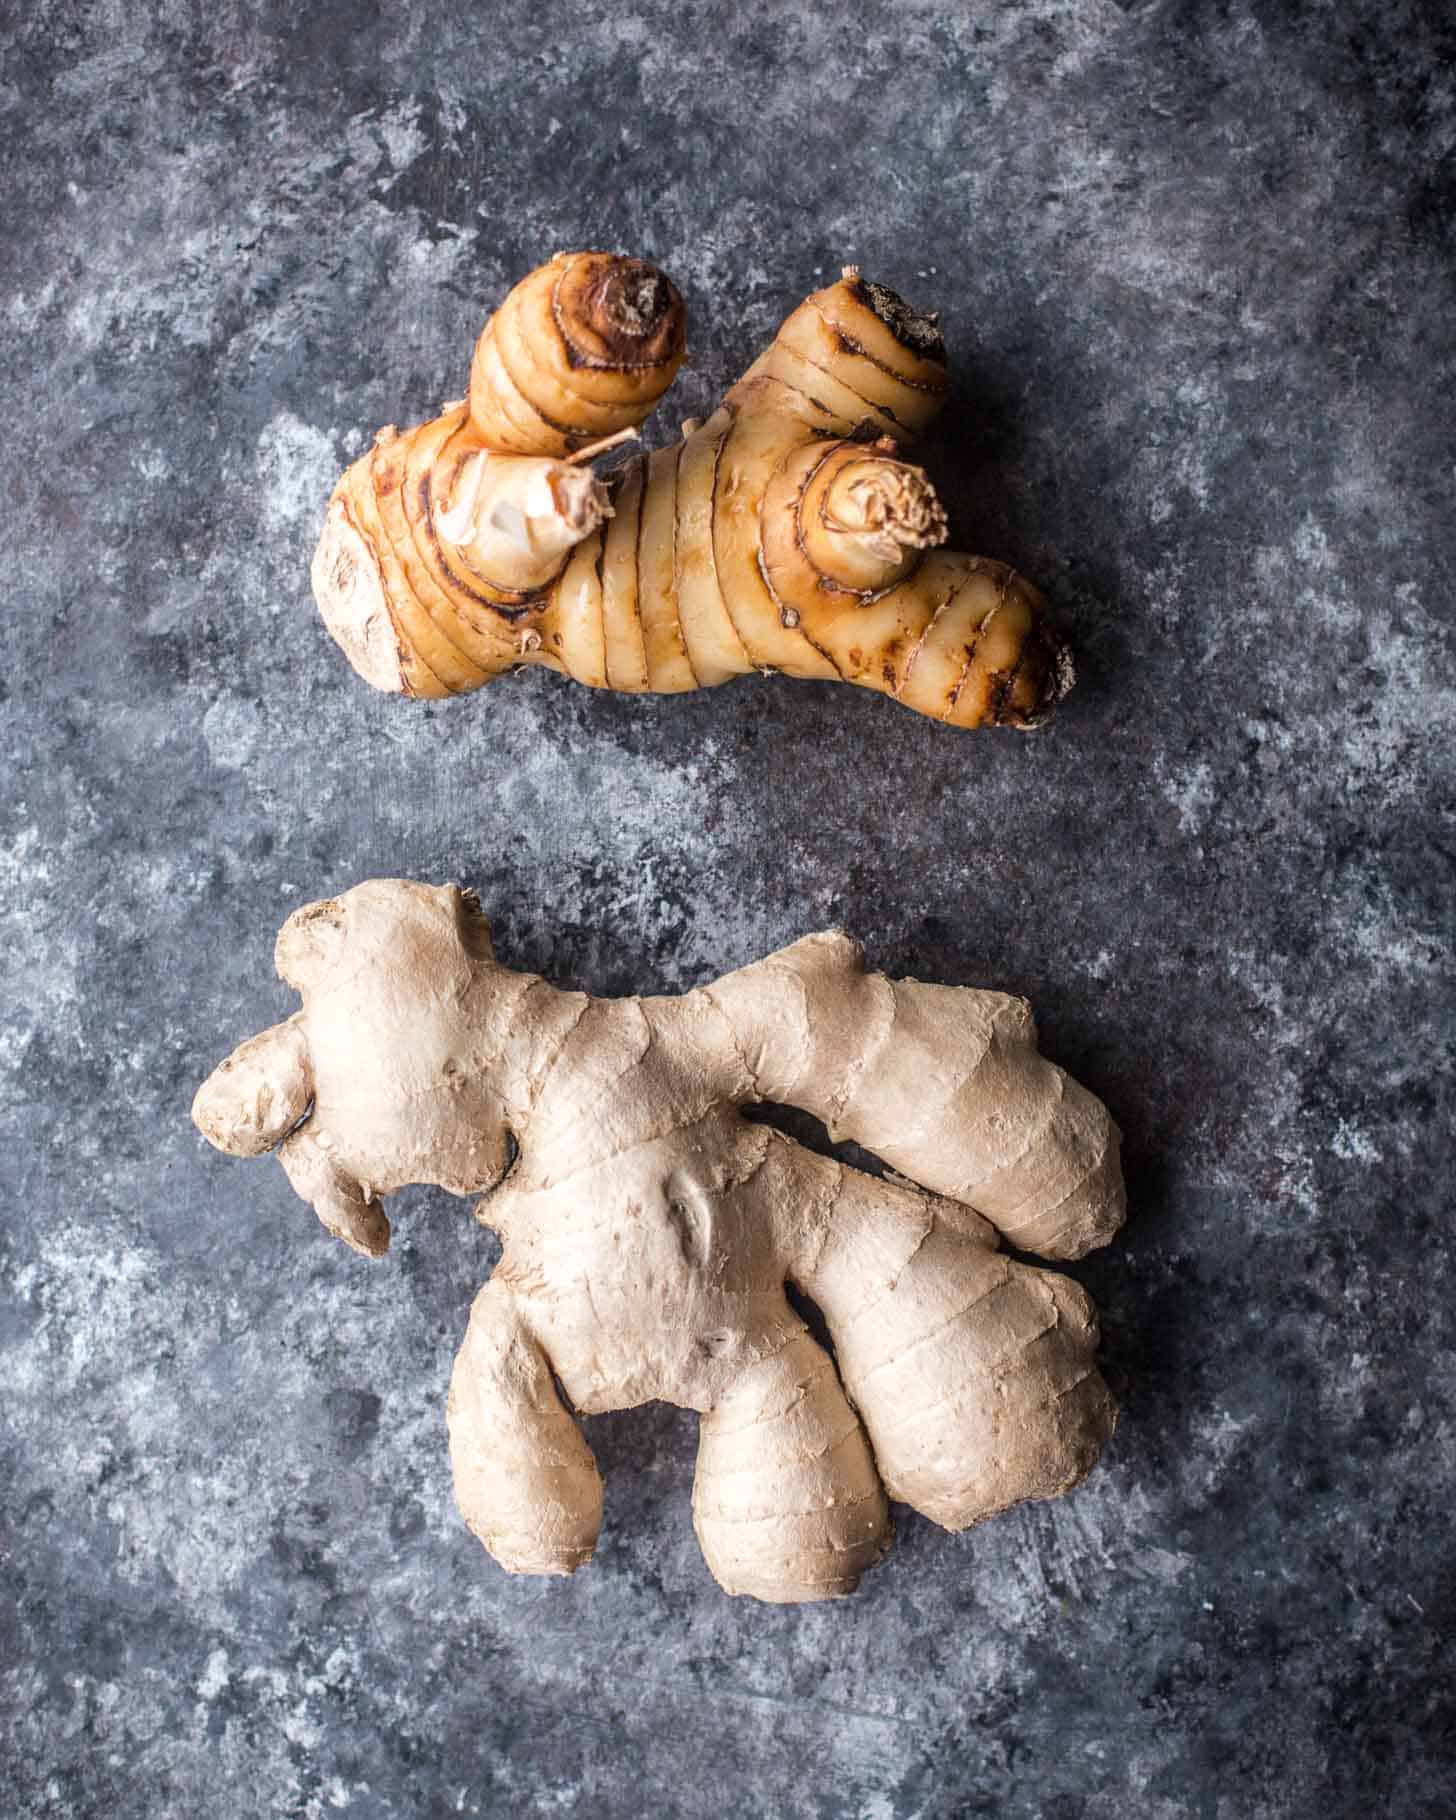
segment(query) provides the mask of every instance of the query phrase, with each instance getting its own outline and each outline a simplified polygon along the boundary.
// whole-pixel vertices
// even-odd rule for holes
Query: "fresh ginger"
[[[673,446],[632,460],[602,483],[570,466],[644,419],[682,360],[682,303],[664,276],[639,261],[560,254],[512,290],[479,339],[467,399],[403,435],[389,428],[337,485],[313,567],[314,592],[327,625],[356,668],[374,686],[430,698],[468,691],[522,664],[544,664],[591,686],[634,692],[692,691],[756,670],[858,683],[954,726],[1039,725],[1072,683],[1070,658],[1042,614],[1039,591],[1005,564],[942,550],[947,520],[923,469],[901,460],[898,448],[936,415],[948,386],[943,340],[933,321],[848,266],[841,280],[805,300],[712,416]]]
[[[454,1370],[447,1416],[458,1500],[469,1527],[509,1572],[570,1574],[593,1554],[602,1517],[603,1481],[567,1403],[588,1414],[665,1400],[703,1415],[693,1518],[708,1566],[727,1591],[787,1602],[847,1594],[889,1546],[891,1498],[956,1531],[1026,1499],[1059,1496],[1089,1472],[1115,1423],[1115,1406],[1094,1364],[1098,1328],[1089,1298],[1068,1277],[1007,1258],[997,1241],[1068,1259],[1106,1242],[1125,1217],[1117,1130],[1100,1103],[1039,1054],[1029,1007],[1016,997],[871,975],[847,935],[820,933],[684,996],[600,1001],[500,966],[473,893],[384,879],[294,913],[277,941],[277,970],[304,998],[301,1012],[242,1045],[198,1091],[193,1116],[212,1144],[236,1156],[276,1149],[292,1184],[334,1234],[373,1257],[390,1241],[382,1198],[413,1182],[482,1197],[475,1212],[502,1237],[501,1262],[477,1298]],[[819,1155],[741,1113],[754,1101],[799,1105],[894,1166],[881,1180]],[[818,1304],[834,1342],[832,1360],[789,1305],[786,1283]]]

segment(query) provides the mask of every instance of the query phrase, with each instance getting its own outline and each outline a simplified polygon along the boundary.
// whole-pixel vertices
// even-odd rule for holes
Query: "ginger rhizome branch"
[[[429,698],[468,691],[521,664],[544,664],[591,686],[633,692],[695,690],[756,670],[860,684],[952,725],[1039,725],[1073,681],[1069,657],[1043,615],[1040,593],[1005,564],[942,550],[947,522],[927,475],[899,452],[937,413],[948,387],[943,341],[933,321],[849,267],[840,281],[806,299],[706,423],[688,426],[680,443],[630,461],[599,491],[563,499],[562,457],[641,422],[670,381],[682,356],[682,304],[665,277],[640,261],[563,255],[519,284],[487,325],[475,353],[468,401],[402,436],[389,430],[336,488],[312,575],[324,620],[358,671],[375,686]],[[494,503],[473,512],[460,503],[480,488]],[[514,479],[511,468],[525,457],[548,463]]]
[[[663,1399],[703,1416],[693,1515],[708,1566],[727,1590],[785,1602],[846,1594],[889,1545],[891,1498],[956,1531],[1027,1499],[1059,1496],[1089,1472],[1114,1425],[1115,1408],[1095,1365],[1096,1315],[1075,1282],[1005,1255],[997,1237],[1052,1258],[1074,1258],[1110,1239],[1125,1215],[1116,1128],[1099,1102],[1038,1053],[1029,1007],[1008,995],[867,974],[859,947],[844,934],[819,934],[685,996],[600,1001],[500,966],[475,897],[454,888],[378,880],[294,914],[278,939],[278,969],[304,1000],[296,1016],[242,1045],[197,1093],[193,1117],[218,1148],[249,1157],[275,1146],[294,1187],[333,1232],[371,1256],[388,1247],[383,1198],[416,1181],[482,1197],[475,1211],[503,1240],[500,1264],[477,1298],[453,1374],[448,1422],[457,1493],[467,1523],[510,1572],[571,1573],[592,1555],[603,1514],[603,1481],[570,1409],[591,1414]],[[742,1115],[762,1100],[801,1106],[894,1166],[884,1179],[854,1171]],[[816,1343],[786,1297],[789,1284],[818,1304],[833,1340],[833,1357]]]

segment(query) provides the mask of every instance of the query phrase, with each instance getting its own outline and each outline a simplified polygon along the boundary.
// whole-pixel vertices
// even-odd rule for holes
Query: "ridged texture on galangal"
[[[685,313],[681,297],[665,274],[643,260],[598,252],[560,254],[520,282],[492,316],[477,344],[471,368],[469,405],[472,424],[483,446],[505,453],[563,457],[592,442],[642,423],[674,379],[685,354]]]
[[[685,692],[754,671],[853,682],[954,727],[1039,725],[1073,682],[1071,663],[1034,586],[1005,563],[941,550],[946,521],[927,476],[899,453],[942,405],[947,385],[943,344],[932,322],[854,272],[804,301],[714,415],[671,447],[631,459],[611,477],[611,517],[521,586],[497,586],[476,554],[451,542],[449,509],[464,462],[483,447],[502,458],[561,456],[641,420],[668,384],[681,356],[681,300],[655,268],[597,253],[561,256],[515,287],[477,345],[469,400],[401,436],[389,431],[337,487],[313,574],[321,612],[357,670],[376,686],[427,698],[466,692],[521,664],[545,664],[589,686],[628,692]]]

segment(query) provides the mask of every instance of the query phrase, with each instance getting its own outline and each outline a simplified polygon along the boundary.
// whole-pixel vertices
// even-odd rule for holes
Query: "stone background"
[[[817,1820],[1254,1820],[1451,1814],[1455,1326],[1451,1240],[1453,755],[1453,52],[1439,6],[1061,1],[1019,5],[486,5],[37,0],[0,20],[5,587],[0,1055],[0,1813],[28,1816],[813,1816]],[[269,963],[286,912],[377,873],[477,883],[508,961],[604,992],[681,988],[828,923],[849,925],[887,969],[1026,991],[1052,1052],[1107,1098],[1126,1130],[1134,1217],[1122,1239],[1075,1272],[1099,1300],[1123,1426],[1084,1490],[953,1538],[902,1512],[896,1551],[848,1604],[770,1610],[718,1593],[690,1532],[694,1420],[662,1406],[587,1424],[610,1485],[598,1560],[570,1583],[507,1581],[455,1516],[442,1425],[447,1368],[493,1242],[443,1193],[404,1196],[391,1258],[372,1268],[326,1238],[275,1167],[211,1154],[187,1121],[193,1087],[234,1042],[292,1008]],[[959,382],[928,452],[963,546],[1009,558],[1043,583],[1080,652],[1081,686],[1048,733],[952,735],[868,693],[759,678],[692,698],[603,698],[537,672],[441,707],[372,696],[331,647],[308,599],[306,566],[331,480],[379,423],[413,421],[461,389],[473,334],[510,282],[559,246],[635,248],[667,265],[690,298],[694,359],[657,438],[712,401],[799,297],[848,258],[943,315]]]

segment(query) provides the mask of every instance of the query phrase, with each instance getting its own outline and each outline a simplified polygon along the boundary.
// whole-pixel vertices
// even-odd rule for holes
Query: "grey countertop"
[[[563,6],[54,2],[0,23],[6,514],[0,1151],[0,1813],[28,1816],[812,1816],[819,1820],[1278,1820],[1452,1813],[1451,1517],[1456,1377],[1451,1205],[1453,812],[1453,34],[1431,6],[1190,4]],[[507,960],[601,992],[682,988],[820,926],[848,925],[887,969],[1026,992],[1051,1052],[1105,1096],[1125,1129],[1133,1220],[1076,1274],[1098,1299],[1122,1427],[1084,1489],[954,1538],[901,1511],[896,1550],[849,1603],[772,1609],[719,1594],[690,1530],[694,1419],[659,1405],[587,1424],[610,1487],[599,1558],[569,1583],[506,1579],[454,1513],[442,1415],[449,1363],[494,1242],[443,1192],[403,1196],[389,1260],[371,1267],[328,1239],[273,1164],[212,1154],[187,1121],[192,1089],[232,1043],[292,1008],[269,963],[275,928],[292,907],[381,872],[477,884]],[[413,421],[460,391],[473,335],[509,283],[556,248],[604,243],[660,259],[689,296],[693,358],[657,439],[712,402],[797,299],[848,258],[943,316],[958,383],[927,452],[962,546],[1009,559],[1044,584],[1080,656],[1081,685],[1047,733],[953,735],[867,692],[761,678],[686,698],[607,698],[534,672],[439,707],[374,696],[346,669],[309,603],[306,565],[332,479],[378,424]]]

